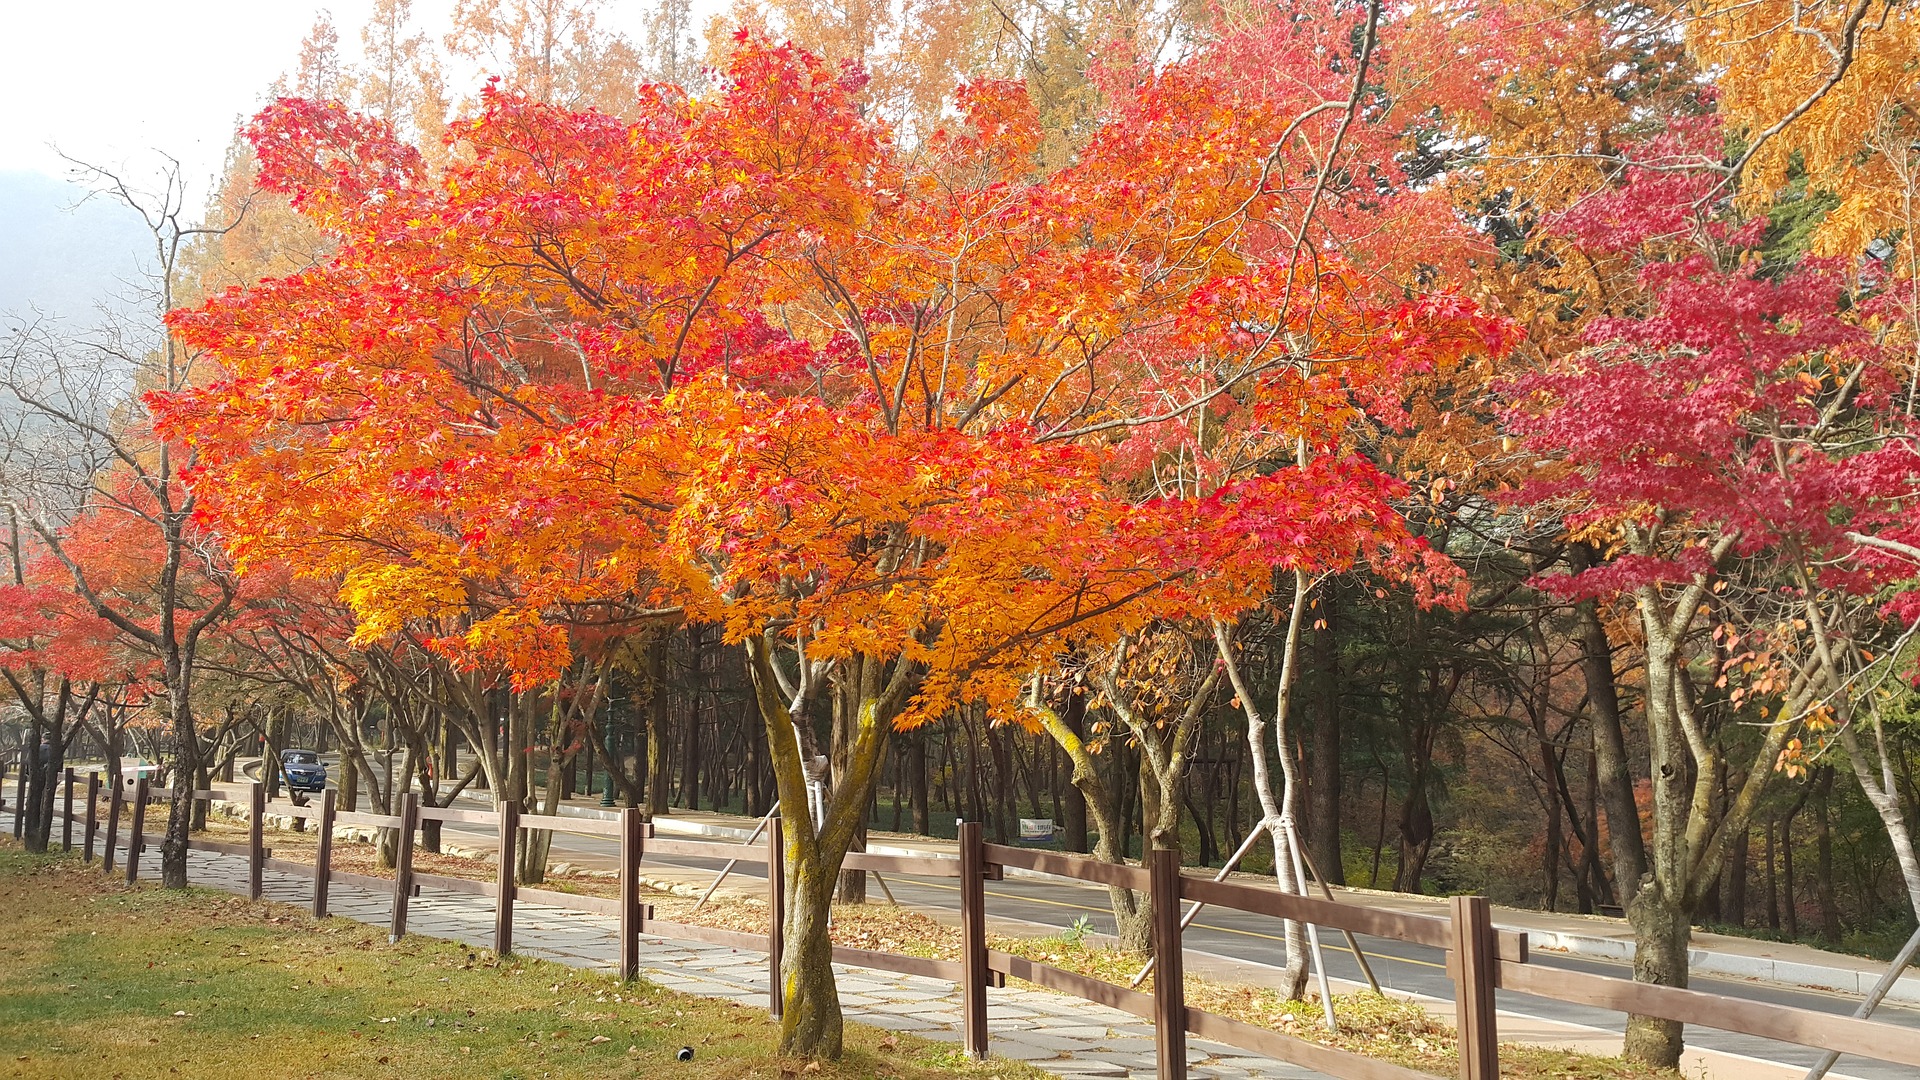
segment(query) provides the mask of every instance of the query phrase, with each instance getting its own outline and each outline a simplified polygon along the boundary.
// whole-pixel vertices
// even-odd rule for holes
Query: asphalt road
[[[1084,915],[1099,933],[1113,933],[1114,923],[1104,889],[1026,878],[1012,878],[988,884],[988,915],[1063,929]],[[1184,935],[1188,949],[1246,962],[1281,966],[1286,948],[1275,919],[1215,907],[1202,912]],[[1451,1001],[1452,989],[1440,950],[1393,940],[1360,936],[1360,941],[1382,986]],[[1850,1014],[1859,1002],[1836,994],[1749,982],[1697,977],[1690,983],[1694,989],[1839,1015]],[[1757,1059],[1806,1066],[1818,1059],[1819,1051],[1747,1035],[1690,1026],[1688,1043]],[[1624,1030],[1623,1014],[1501,990],[1497,996],[1500,1010],[1615,1032]],[[920,910],[958,912],[958,887],[953,881],[887,874],[887,882],[899,903]],[[554,837],[554,859],[588,855],[617,860],[618,844],[603,838],[564,834]],[[1340,935],[1330,932],[1321,937],[1329,977],[1359,983],[1363,975]],[[1913,1080],[1911,1068],[1845,1056],[1834,1072],[1867,1080]],[[1622,977],[1629,975],[1625,964],[1535,952],[1534,963]],[[1920,1011],[1890,1004],[1875,1012],[1876,1020],[1920,1029]],[[649,856],[647,863],[718,871],[720,860]],[[494,837],[490,830],[447,823],[445,835],[462,834],[484,844]],[[764,878],[762,865],[740,864],[734,874]]]

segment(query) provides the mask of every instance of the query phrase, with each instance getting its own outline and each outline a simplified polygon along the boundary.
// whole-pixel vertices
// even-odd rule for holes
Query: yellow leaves
[[[1775,770],[1795,779],[1805,776],[1815,754],[1809,754],[1799,738],[1791,738],[1784,746],[1776,759]]]
[[[1920,36],[1915,35],[1911,13],[1867,19],[1850,32],[1847,25],[1855,4],[1805,5],[1789,0],[1713,0],[1689,26],[1689,47],[1716,69],[1722,110],[1749,133],[1769,128],[1804,106],[1805,112],[1759,148],[1750,167],[1753,178],[1740,186],[1758,200],[1785,188],[1794,168],[1804,169],[1814,189],[1843,195],[1814,236],[1817,253],[1855,255],[1874,237],[1898,231],[1916,180],[1911,121],[1912,70],[1920,58]],[[1893,269],[1900,276],[1914,275],[1910,259],[1901,259]],[[1849,62],[1843,73],[1839,67],[1843,54]]]
[[[346,574],[338,597],[352,609],[358,621],[351,642],[356,646],[366,646],[397,634],[409,618],[438,618],[460,613],[467,604],[466,588],[457,575],[417,565],[362,564]]]

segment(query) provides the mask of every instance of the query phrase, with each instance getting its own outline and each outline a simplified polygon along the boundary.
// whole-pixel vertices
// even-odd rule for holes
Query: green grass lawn
[[[1039,1071],[1010,1062],[969,1063],[949,1046],[848,1024],[846,1059],[823,1068],[773,1055],[778,1030],[762,1009],[698,998],[539,961],[496,962],[484,951],[416,936],[389,946],[383,931],[346,920],[315,921],[294,908],[203,890],[168,892],[149,885],[127,888],[68,857],[30,857],[9,840],[0,842],[0,1075],[30,1080],[52,1079],[381,1077],[516,1080],[550,1077],[820,1078],[1040,1077]],[[696,1052],[690,1065],[674,1060],[682,1045]]]

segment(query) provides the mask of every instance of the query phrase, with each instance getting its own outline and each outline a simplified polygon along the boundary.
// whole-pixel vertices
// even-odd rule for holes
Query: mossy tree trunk
[[[1041,677],[1034,676],[1024,707],[1068,757],[1071,767],[1069,782],[1081,795],[1087,814],[1092,817],[1096,833],[1091,853],[1103,862],[1125,864],[1125,833],[1116,804],[1087,742],[1042,695]],[[1109,900],[1115,919],[1121,948],[1144,956],[1152,953],[1151,927],[1145,896],[1121,887],[1108,886]],[[1080,687],[1069,688],[1070,694],[1083,695]]]
[[[904,658],[852,657],[834,662],[838,683],[858,701],[842,770],[834,776],[816,822],[812,809],[808,771],[817,754],[811,729],[794,723],[828,668],[808,660],[800,648],[798,676],[789,680],[774,657],[774,641],[757,635],[745,641],[748,673],[764,724],[784,828],[787,920],[781,965],[784,1003],[779,1051],[796,1056],[835,1059],[842,1053],[843,1021],[832,969],[828,920],[842,862],[863,821],[896,714],[910,685],[913,665]]]
[[[1645,707],[1652,809],[1648,869],[1637,883],[1623,883],[1628,919],[1636,938],[1635,980],[1665,986],[1685,987],[1692,917],[1718,878],[1733,836],[1746,831],[1763,789],[1773,773],[1791,726],[1787,721],[1810,702],[1818,686],[1804,671],[1794,679],[1781,708],[1762,727],[1761,738],[1731,798],[1717,801],[1715,779],[1722,766],[1723,746],[1708,734],[1697,711],[1686,657],[1716,572],[1701,572],[1680,586],[1641,585],[1632,592],[1644,639]],[[1681,1024],[1661,1018],[1629,1015],[1623,1052],[1627,1058],[1662,1068],[1677,1068],[1683,1046]],[[1657,553],[1659,525],[1629,528],[1629,549],[1642,556]],[[1709,549],[1709,566],[1718,567],[1738,538],[1727,533]],[[1639,827],[1638,823],[1609,822],[1613,830]]]

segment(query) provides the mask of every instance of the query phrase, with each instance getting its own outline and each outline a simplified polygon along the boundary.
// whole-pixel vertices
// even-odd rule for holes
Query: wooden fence
[[[844,868],[960,879],[962,960],[941,961],[836,945],[831,955],[837,963],[953,981],[961,990],[963,1047],[976,1058],[988,1054],[986,989],[1011,977],[1136,1015],[1154,1024],[1160,1080],[1184,1080],[1189,1033],[1346,1080],[1421,1080],[1429,1074],[1188,1007],[1184,1001],[1180,916],[1183,900],[1444,949],[1455,996],[1462,1080],[1492,1080],[1500,1075],[1494,991],[1498,989],[1731,1031],[1920,1068],[1920,1030],[1784,1006],[1532,964],[1525,935],[1494,928],[1485,897],[1453,897],[1447,917],[1419,915],[1278,892],[1273,889],[1183,875],[1177,853],[1156,849],[1143,867],[1116,865],[1087,858],[983,843],[980,824],[968,823],[959,832],[959,858],[849,853]],[[762,845],[657,837],[633,808],[610,820],[524,814],[512,803],[497,812],[424,807],[409,793],[395,815],[340,812],[329,790],[312,806],[272,803],[271,811],[315,823],[318,845],[313,863],[276,859],[264,842],[265,788],[255,782],[230,790],[194,791],[194,799],[244,802],[249,808],[246,845],[191,839],[188,847],[247,857],[249,894],[258,899],[265,869],[310,878],[312,913],[326,916],[330,883],[343,883],[391,895],[390,936],[405,935],[408,901],[424,889],[495,899],[495,952],[512,952],[514,909],[518,901],[612,915],[618,919],[618,969],[623,979],[636,976],[641,936],[688,940],[768,953],[768,1007],[779,1016],[783,912],[783,837],[775,818]],[[1157,968],[1152,992],[1138,991],[985,947],[986,881],[1001,878],[1007,867],[1150,894]],[[766,865],[770,914],[766,933],[746,933],[658,920],[640,899],[639,868],[646,857],[680,856]],[[604,898],[518,885],[513,880],[516,845],[527,828],[604,837],[619,843],[618,897]],[[413,838],[423,820],[492,826],[499,842],[498,872],[491,882],[420,873],[413,869]],[[394,876],[390,880],[331,868],[332,832],[340,825],[398,830]],[[145,805],[172,794],[140,779],[128,808],[118,787],[108,793],[103,860],[111,873],[120,817],[131,812],[124,879],[136,881],[146,848],[160,839],[144,834]],[[76,771],[68,769],[61,801],[64,845],[74,848],[74,824],[81,825],[83,859],[93,859],[100,775],[88,774],[83,814],[74,814]]]

